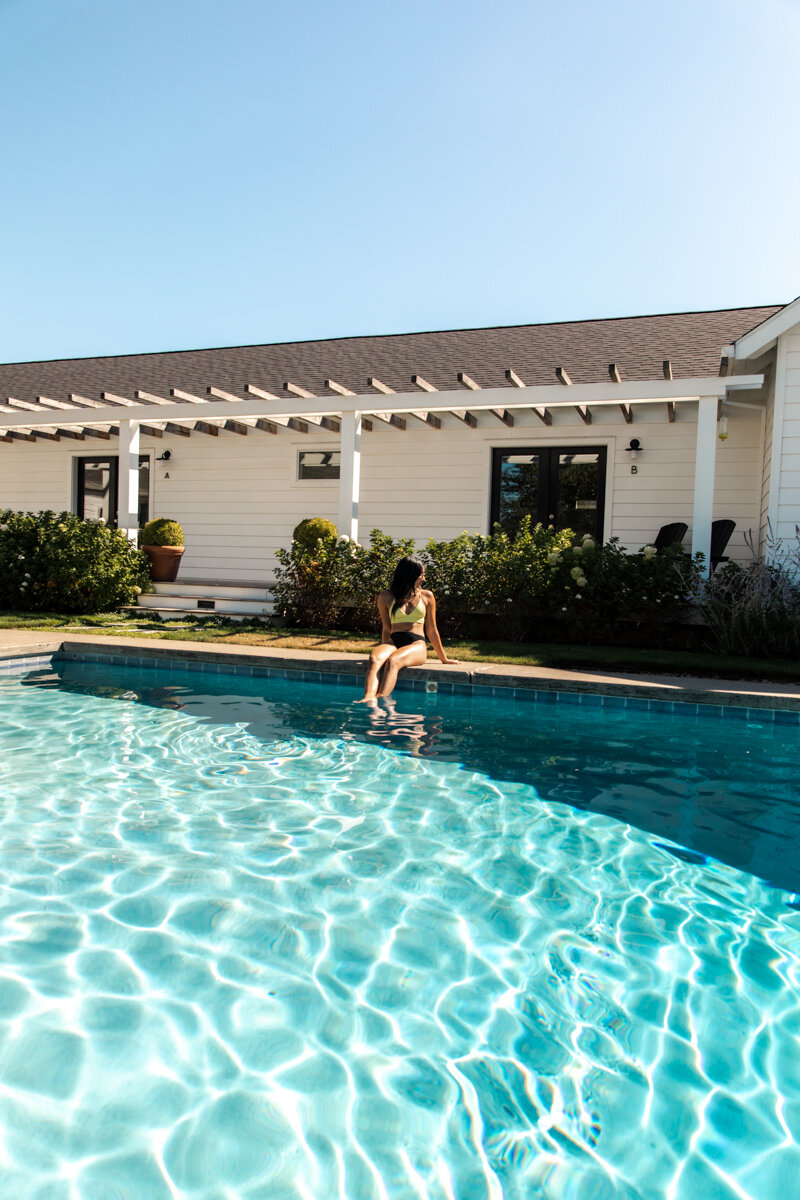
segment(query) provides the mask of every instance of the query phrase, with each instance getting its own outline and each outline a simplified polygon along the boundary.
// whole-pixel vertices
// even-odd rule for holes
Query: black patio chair
[[[675,522],[661,527],[653,543],[657,551],[667,547],[680,544],[688,531],[688,524],[681,522]]]
[[[719,563],[729,561],[728,557],[723,553],[736,526],[734,521],[729,519],[721,519],[712,522],[711,532],[710,562],[712,571],[716,569]]]

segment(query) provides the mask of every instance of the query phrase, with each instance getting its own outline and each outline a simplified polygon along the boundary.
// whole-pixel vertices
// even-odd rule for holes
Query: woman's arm
[[[447,664],[457,664],[459,660],[449,658],[443,646],[436,622],[436,605],[433,593],[427,592],[425,596],[426,605],[425,624],[425,629],[437,655],[441,662]]]
[[[391,626],[389,600],[391,593],[385,592],[381,592],[378,596],[378,606],[382,624],[381,644],[391,644]]]

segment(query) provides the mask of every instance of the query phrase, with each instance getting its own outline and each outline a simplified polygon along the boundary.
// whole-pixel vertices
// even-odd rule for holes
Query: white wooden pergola
[[[306,434],[311,426],[341,435],[341,458],[338,529],[344,535],[358,537],[361,437],[379,422],[385,427],[404,431],[408,418],[439,431],[444,414],[474,429],[481,414],[513,427],[515,413],[530,411],[546,426],[551,426],[555,410],[570,410],[586,427],[592,424],[592,411],[610,406],[620,408],[626,424],[634,424],[636,410],[644,406],[662,406],[667,421],[675,421],[676,405],[691,403],[698,405],[692,544],[692,552],[702,552],[709,561],[715,471],[716,427],[719,404],[736,391],[760,389],[764,375],[702,377],[673,380],[670,362],[663,362],[663,380],[622,381],[615,364],[609,364],[609,381],[574,385],[563,368],[556,367],[556,384],[527,386],[514,370],[506,370],[507,387],[483,388],[464,371],[457,374],[457,388],[440,390],[417,374],[410,377],[414,391],[397,392],[373,376],[367,379],[368,392],[356,393],[330,378],[324,381],[325,394],[316,394],[288,380],[283,387],[289,398],[279,397],[256,385],[245,384],[242,396],[211,385],[202,396],[173,388],[167,397],[136,389],[132,398],[104,392],[99,401],[73,393],[66,402],[41,396],[34,402],[9,398],[0,407],[0,439],[4,442],[119,437],[119,524],[133,541],[137,537],[140,435],[218,436],[222,430],[242,437],[253,431],[276,437],[281,429]]]

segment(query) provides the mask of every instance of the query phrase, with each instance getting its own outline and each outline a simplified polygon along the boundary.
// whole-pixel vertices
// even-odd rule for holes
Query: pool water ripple
[[[592,713],[517,715],[509,705],[404,700],[380,713],[351,706],[344,690],[258,683],[234,697],[225,683],[155,683],[156,672],[104,675],[71,668],[62,680],[0,681],[0,1193],[22,1200],[193,1197],[479,1200],[788,1200],[800,1175],[800,914],[772,877],[798,872],[795,731],[709,731],[699,719],[668,732],[644,715],[637,724]],[[761,877],[735,863],[775,866]],[[763,839],[760,860],[742,839]]]

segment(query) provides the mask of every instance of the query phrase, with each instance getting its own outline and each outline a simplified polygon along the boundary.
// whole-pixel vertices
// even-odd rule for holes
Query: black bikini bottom
[[[417,641],[426,642],[426,636],[405,631],[401,632],[396,632],[391,634],[391,640],[394,644],[396,648],[402,648],[412,644]]]

